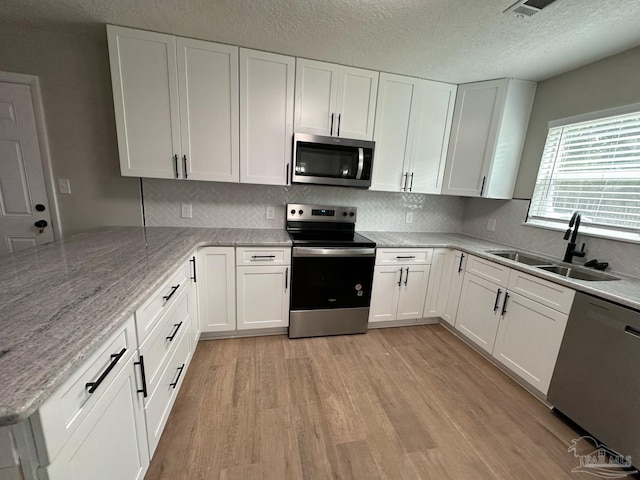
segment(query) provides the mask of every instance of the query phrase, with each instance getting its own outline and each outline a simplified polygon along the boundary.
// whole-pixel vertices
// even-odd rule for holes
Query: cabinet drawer
[[[238,247],[236,250],[236,265],[290,265],[291,261],[291,248],[260,248]]]
[[[405,265],[416,264],[430,264],[433,252],[433,249],[392,248],[390,249],[377,249],[376,256],[376,265],[384,265],[401,264]]]
[[[516,270],[512,270],[509,279],[508,287],[510,291],[518,293],[530,299],[538,302],[562,313],[568,314],[571,308],[575,294],[573,289],[563,286],[554,283]]]
[[[66,380],[38,410],[32,417],[32,424],[40,465],[46,465],[50,463],[67,440],[86,416],[98,399],[122,369],[136,349],[135,330],[132,316],[104,345],[78,368],[70,378]],[[103,377],[93,393],[89,393],[88,383],[96,383]]]
[[[479,277],[494,283],[502,287],[506,288],[509,282],[510,268],[499,264],[470,255],[469,255],[464,272],[472,273]]]
[[[178,343],[173,354],[163,366],[162,372],[159,379],[158,387],[155,391],[148,399],[145,409],[149,455],[152,456],[160,438],[175,398],[176,394],[180,387],[186,373],[187,364],[191,353],[189,336],[186,329],[177,337]]]
[[[157,387],[166,358],[172,354],[176,346],[184,331],[190,328],[189,322],[190,318],[189,311],[188,293],[192,290],[188,288],[183,290],[167,312],[162,317],[154,329],[148,336],[144,343],[139,348],[140,357],[143,357],[148,394],[151,396]]]
[[[171,305],[180,291],[189,281],[189,263],[185,262],[158,290],[155,291],[143,305],[136,310],[135,315],[138,343],[142,344],[153,329],[156,323],[160,319],[159,315]]]

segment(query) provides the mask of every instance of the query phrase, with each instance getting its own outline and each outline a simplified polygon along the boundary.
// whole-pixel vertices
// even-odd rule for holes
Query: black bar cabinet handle
[[[286,180],[285,185],[289,185],[289,173],[290,165],[288,162],[286,165],[286,170],[285,174],[286,176]]]
[[[147,398],[148,394],[147,392],[146,375],[143,356],[141,355],[139,356],[139,360],[138,362],[134,362],[134,365],[140,365],[141,374],[142,388],[137,390],[137,393],[142,393],[144,398]]]
[[[398,282],[398,286],[401,287],[402,281],[403,268],[400,268],[400,278]]]
[[[406,191],[407,185],[408,172],[405,172],[403,176],[403,183],[402,190],[405,191]]]
[[[193,266],[193,275],[191,278],[195,284],[196,282],[197,284],[196,275],[196,258],[194,255],[190,261]]]
[[[494,305],[494,309],[493,310],[494,312],[498,310],[499,306],[499,299],[502,292],[501,289],[498,289]]]
[[[176,154],[175,153],[174,158],[175,174],[175,178],[179,178],[178,165],[178,155]]]
[[[186,179],[188,178],[187,167],[187,159],[186,155],[183,155],[183,163],[184,169],[183,173],[184,175],[184,179]]]
[[[484,191],[486,180],[486,176],[484,176],[482,182],[481,190],[480,192],[480,196],[482,196]]]
[[[165,303],[172,297],[180,286],[180,284],[176,285],[178,286],[172,286],[172,290],[171,291],[168,295],[164,296],[163,297],[163,301],[164,299]]]
[[[112,360],[108,367],[106,368],[95,382],[89,382],[84,386],[88,389],[88,393],[90,394],[94,393],[99,386],[105,379],[118,362],[122,357],[126,351],[126,348],[122,348],[122,350],[117,354],[112,354],[111,357]]]
[[[170,384],[171,387],[175,389],[183,372],[185,366],[184,362],[181,367],[178,368],[179,373],[175,381],[171,383]]]
[[[413,256],[396,256],[397,259],[414,259],[417,257]]]
[[[627,325],[626,327],[625,325],[625,333],[632,335],[632,336],[640,338],[640,330],[631,326]]]
[[[330,136],[334,135],[333,134],[334,118],[334,113],[332,113],[331,116],[331,121],[330,132]]]
[[[464,254],[461,254],[460,261],[458,269],[458,273],[460,273],[462,270],[462,266],[463,260],[465,256]]]
[[[507,301],[509,297],[508,291],[506,294],[505,292],[505,297],[501,313],[501,315],[505,315],[507,313],[506,309],[507,303]]]
[[[340,135],[341,117],[341,114],[339,114],[338,116],[337,133],[338,138]]]
[[[171,335],[166,337],[166,339],[170,341],[170,342],[173,341],[173,340],[177,334],[183,322],[181,321],[180,323],[176,324],[174,324],[174,327],[176,327],[174,331]]]
[[[289,269],[287,266],[285,273],[285,290],[289,289],[288,288],[288,281]]]
[[[409,267],[406,267],[406,273],[404,285],[407,286],[409,273]]]
[[[414,175],[414,172],[412,172],[410,176],[410,181],[409,190],[411,193],[412,189]]]
[[[268,260],[274,259],[277,256],[273,255],[252,255],[251,258],[252,261],[257,260],[263,259]]]

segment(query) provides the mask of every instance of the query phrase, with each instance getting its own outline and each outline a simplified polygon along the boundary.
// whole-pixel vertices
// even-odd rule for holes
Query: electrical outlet
[[[63,194],[71,194],[70,182],[69,179],[58,178],[58,188],[60,193]]]
[[[184,218],[192,218],[192,204],[182,204],[181,209],[181,217]]]
[[[496,224],[496,220],[497,219],[493,218],[488,219],[486,230],[493,232],[495,231]]]
[[[405,223],[409,224],[413,222],[413,212],[409,211],[410,212],[406,212]]]
[[[273,220],[275,219],[275,210],[273,206],[267,206],[266,209],[266,219]]]

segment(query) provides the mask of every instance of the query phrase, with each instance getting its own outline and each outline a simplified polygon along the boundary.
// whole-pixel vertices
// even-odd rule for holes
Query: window
[[[622,239],[640,239],[640,104],[625,108],[626,112],[612,115],[610,110],[606,116],[594,114],[587,120],[584,116],[553,122],[550,126],[532,199],[527,223],[566,227],[566,223],[574,211],[580,211],[587,232]],[[636,110],[629,113],[631,107]]]

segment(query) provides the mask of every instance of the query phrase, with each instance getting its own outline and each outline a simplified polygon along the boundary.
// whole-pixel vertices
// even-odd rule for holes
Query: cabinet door
[[[420,80],[419,89],[419,95],[415,106],[416,117],[411,148],[409,171],[409,187],[412,192],[422,193],[439,194],[441,191],[446,161],[447,150],[453,117],[454,104],[457,86],[453,85],[425,80]]]
[[[183,157],[180,162],[182,168],[186,167],[183,177],[187,179],[232,182],[239,182],[239,125],[238,72],[238,47],[184,38],[177,38],[179,91]]]
[[[335,109],[337,98],[338,74],[339,65],[303,59],[296,59],[296,68],[295,109],[295,120],[294,127],[296,132],[328,136],[332,135],[337,121]]]
[[[289,266],[267,266],[263,267],[237,267],[237,330],[248,330],[266,328],[285,327],[289,325]]]
[[[506,312],[500,321],[495,346],[493,350],[493,357],[545,395],[547,393],[564,333],[568,316],[518,294],[509,291],[505,307]]]
[[[404,271],[401,265],[396,266],[375,266],[374,273],[370,308],[369,319],[369,323],[388,321],[396,320],[400,290],[400,278]]]
[[[442,316],[438,307],[438,303],[442,297],[445,297],[448,291],[450,282],[449,267],[450,259],[452,255],[452,250],[445,248],[437,248],[433,250],[429,280],[423,314],[423,318],[429,318]]]
[[[451,254],[448,262],[445,275],[446,276],[445,285],[448,284],[449,288],[444,290],[443,295],[439,297],[437,307],[441,317],[448,323],[453,326],[456,321],[466,264],[467,255],[455,249]]]
[[[176,167],[174,155],[181,156],[176,51],[175,37],[168,35],[119,27],[107,26],[108,41],[121,172],[123,176],[162,178],[176,178],[180,172]]]
[[[254,183],[276,185],[286,185],[288,181],[288,168],[292,155],[293,116],[294,112],[294,90],[295,58],[264,52],[240,49],[240,182],[245,183]]]
[[[500,315],[500,310],[505,294],[505,290],[486,280],[469,273],[465,273],[460,298],[459,309],[454,327],[476,344],[489,353],[493,351]]]
[[[188,297],[188,306],[191,328],[190,334],[191,338],[191,345],[192,351],[195,351],[200,335],[201,329],[198,312],[197,279],[196,264],[197,266],[197,258],[195,254],[189,264],[191,279],[191,287],[189,288],[187,293]]]
[[[482,196],[495,145],[495,140],[504,98],[505,80],[488,81],[459,86],[455,107],[452,128],[449,145],[442,193],[446,194],[464,196]]]
[[[235,304],[235,272],[234,247],[205,247],[198,250],[197,276],[199,312],[201,331],[206,332],[232,331],[236,329]]]
[[[374,132],[374,123],[378,85],[378,72],[349,67],[341,66],[339,72],[336,112],[337,116],[334,134],[340,137],[367,140],[372,140]]]
[[[429,279],[430,269],[430,265],[412,265],[405,266],[403,278],[400,290],[400,295],[398,304],[397,319],[417,319],[422,318]]]
[[[84,480],[89,478],[98,480],[127,479],[142,479],[147,468],[149,461],[142,404],[142,395],[138,394],[133,363],[134,359],[131,355],[127,365],[105,389],[91,411],[52,463],[40,471],[40,478],[51,480]]]
[[[381,73],[380,78],[379,95],[376,110],[376,119],[374,137],[376,143],[375,148],[371,190],[400,192],[407,184],[407,169],[405,165],[409,156],[408,146],[410,142],[410,135],[412,126],[411,119],[412,110],[417,92],[418,79],[396,75]]]

